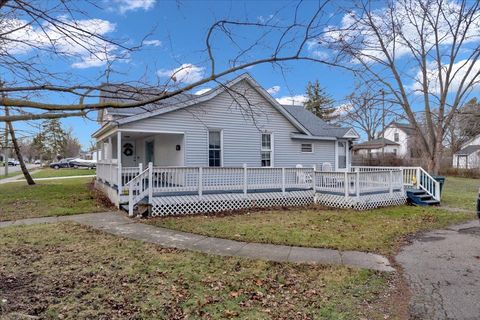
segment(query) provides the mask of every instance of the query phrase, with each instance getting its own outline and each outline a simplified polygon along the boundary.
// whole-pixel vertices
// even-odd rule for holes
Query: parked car
[[[50,168],[56,169],[65,168],[69,168],[74,167],[69,163],[74,159],[72,158],[66,158],[57,162],[53,162],[49,164]]]
[[[13,159],[9,159],[7,163],[8,163],[8,166],[15,166],[19,165],[19,164],[18,160]],[[5,167],[5,164],[4,165]]]
[[[36,165],[41,165],[42,164],[41,160],[35,160],[34,163]]]
[[[75,168],[86,168],[91,169],[96,168],[96,161],[94,160],[88,160],[77,158],[70,161],[70,165]]]

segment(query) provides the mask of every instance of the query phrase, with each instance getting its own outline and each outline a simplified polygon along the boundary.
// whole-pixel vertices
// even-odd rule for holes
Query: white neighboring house
[[[393,121],[387,125],[384,132],[380,132],[379,138],[369,141],[357,144],[354,147],[355,154],[360,155],[370,155],[374,157],[379,154],[383,153],[397,156],[397,157],[406,159],[411,158],[415,158],[417,153],[416,150],[415,141],[417,136],[415,128],[409,124],[400,123]]]
[[[452,164],[454,168],[469,169],[473,169],[480,168],[480,134],[463,145],[460,151],[459,151],[453,155],[453,162]]]
[[[390,155],[397,155],[400,147],[400,144],[385,138],[380,138],[360,143],[353,146],[353,151],[355,155],[359,155],[365,157],[374,158],[383,154]]]

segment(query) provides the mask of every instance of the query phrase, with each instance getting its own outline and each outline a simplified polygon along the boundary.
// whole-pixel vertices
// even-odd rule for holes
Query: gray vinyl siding
[[[334,167],[334,141],[304,141],[291,139],[290,134],[298,131],[289,121],[252,87],[247,82],[241,82],[232,89],[248,97],[248,103],[242,103],[243,107],[238,107],[233,101],[231,94],[236,95],[238,100],[245,100],[233,92],[230,94],[226,92],[220,94],[211,100],[197,105],[123,125],[122,128],[126,129],[163,131],[168,132],[183,132],[185,136],[185,166],[208,166],[208,129],[223,130],[223,166],[241,166],[245,163],[249,166],[260,166],[261,135],[262,131],[273,133],[274,141],[274,166],[278,167],[283,166],[292,167],[298,164],[305,166],[320,165],[324,162],[330,162]],[[312,143],[314,147],[314,152],[310,154],[301,152],[301,143]],[[254,122],[250,113],[243,110],[251,110],[255,113]]]

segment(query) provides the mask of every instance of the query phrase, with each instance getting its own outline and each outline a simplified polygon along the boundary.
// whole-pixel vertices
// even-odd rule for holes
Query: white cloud
[[[449,90],[451,93],[458,91],[462,81],[466,76],[466,80],[463,86],[463,90],[472,81],[474,90],[480,88],[480,77],[475,75],[480,74],[480,61],[472,61],[462,60],[453,64],[450,80],[450,86]],[[427,66],[427,74],[428,92],[431,94],[436,94],[440,93],[439,71],[438,67],[435,63],[431,63],[429,68]],[[421,71],[419,70],[415,78],[416,80],[411,87],[415,94],[423,94],[423,80]],[[449,68],[449,65],[442,65],[442,80],[445,84],[445,77],[446,73]],[[471,69],[467,77],[467,73],[471,66]]]
[[[142,42],[144,43],[143,44],[147,46],[151,46],[158,47],[162,45],[162,42],[159,40],[146,40]]]
[[[205,88],[201,89],[195,92],[194,94],[197,95],[201,95],[212,90],[211,88]]]
[[[280,90],[280,86],[272,86],[272,87],[267,89],[266,91],[271,95],[273,95],[277,94]]]
[[[117,10],[122,14],[127,13],[125,12],[131,11],[142,10],[147,11],[153,8],[156,2],[156,0],[113,0],[113,4],[117,6]]]
[[[285,105],[302,105],[307,101],[307,97],[304,95],[297,95],[293,96],[286,96],[279,98],[276,99],[280,104]]]
[[[180,82],[184,83],[189,84],[199,81],[203,78],[205,68],[201,67],[191,64],[182,64],[180,67],[169,70],[163,69],[157,71],[157,75],[160,77],[167,77],[171,78],[176,82]]]
[[[257,19],[260,23],[264,24],[271,21],[274,16],[275,15],[271,14],[267,16],[258,16]]]
[[[384,7],[372,12],[371,19],[384,36],[384,43],[390,55],[395,55],[396,59],[413,55],[409,46],[413,46],[415,50],[420,50],[421,43],[419,33],[412,20],[417,20],[427,12],[432,14],[431,19],[436,20],[436,12],[440,12],[438,5],[442,5],[442,10],[435,27],[429,23],[425,23],[421,32],[425,35],[425,47],[434,49],[437,35],[441,47],[450,45],[455,41],[451,26],[457,24],[459,12],[463,10],[459,3],[448,0],[444,2],[430,1],[422,1],[422,5],[412,5],[407,1],[398,1],[390,8]],[[335,46],[337,44],[341,46],[343,42],[352,43],[355,50],[362,54],[362,60],[366,62],[378,60],[385,61],[386,58],[381,48],[375,32],[369,25],[368,17],[361,16],[353,11],[343,16],[341,23],[337,26],[330,26],[326,28],[327,34],[322,40],[331,43]],[[478,13],[472,20],[465,37],[464,44],[480,42],[480,16]],[[395,20],[395,32],[391,31],[392,25],[387,23],[393,16]],[[464,21],[460,25],[460,30],[465,30],[468,22]],[[360,61],[351,60],[356,63]]]
[[[0,41],[0,45],[4,51],[10,54],[26,54],[38,49],[51,52],[69,57],[73,59],[72,67],[77,68],[97,67],[103,65],[108,61],[118,58],[118,47],[101,39],[105,35],[114,31],[117,26],[109,21],[100,19],[89,19],[72,21],[60,16],[59,20],[63,23],[61,32],[53,25],[46,23],[41,26],[35,27],[26,20],[16,19],[6,19],[0,22],[0,30],[4,31],[4,36]]]

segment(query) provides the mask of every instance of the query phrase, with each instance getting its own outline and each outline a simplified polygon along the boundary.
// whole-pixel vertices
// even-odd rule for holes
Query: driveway
[[[480,221],[476,220],[469,223],[427,233],[418,237],[409,245],[405,247],[395,259],[403,267],[405,276],[408,282],[413,295],[410,305],[411,319],[480,319]]]

